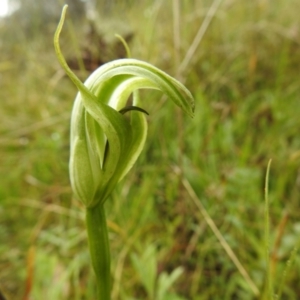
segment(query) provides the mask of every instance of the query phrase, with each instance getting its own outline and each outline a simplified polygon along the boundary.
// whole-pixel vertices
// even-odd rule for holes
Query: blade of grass
[[[300,243],[300,242],[298,242],[295,247],[294,247],[286,264],[286,266],[283,272],[282,278],[280,282],[277,295],[275,297],[276,300],[280,300],[282,294],[285,281],[285,280],[293,262],[294,262],[299,249]]]
[[[191,199],[198,209],[208,225],[211,229],[223,248],[238,270],[248,285],[255,296],[259,296],[260,293],[257,287],[233,251],[230,246],[225,239],[210,216],[198,197],[197,196],[194,190],[187,179],[183,178],[181,180],[183,185],[188,193]],[[177,167],[174,171],[179,175],[180,171]]]
[[[270,159],[267,166],[267,170],[265,180],[265,214],[264,218],[265,226],[265,252],[266,258],[265,256],[266,262],[266,295],[267,299],[273,299],[273,295],[272,276],[271,272],[270,253],[270,230],[269,209],[269,176],[271,164],[272,160]]]
[[[181,37],[180,39],[180,1],[178,0],[173,0],[173,6],[172,4],[173,10],[173,33],[174,53],[174,60],[176,67],[177,68],[178,68],[180,59]]]
[[[178,74],[180,74],[186,69],[197,49],[202,40],[202,39],[210,24],[218,9],[220,5],[223,0],[215,0],[212,4],[208,12],[205,17],[205,18],[198,31],[184,58],[178,69]]]

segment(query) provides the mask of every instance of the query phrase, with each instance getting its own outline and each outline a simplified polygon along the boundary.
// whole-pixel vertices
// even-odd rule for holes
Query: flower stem
[[[105,212],[104,208],[104,204],[100,202],[95,206],[90,208],[86,208],[86,223],[88,235],[90,253],[92,265],[96,275],[97,283],[97,300],[110,300],[110,255],[108,235]]]

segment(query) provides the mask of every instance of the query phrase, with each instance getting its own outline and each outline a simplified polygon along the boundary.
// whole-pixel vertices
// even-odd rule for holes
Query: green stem
[[[108,235],[105,212],[103,203],[99,202],[95,207],[90,208],[86,208],[86,223],[88,235],[90,253],[92,265],[94,269],[96,275],[98,291],[98,295],[97,300],[110,300],[110,255]]]

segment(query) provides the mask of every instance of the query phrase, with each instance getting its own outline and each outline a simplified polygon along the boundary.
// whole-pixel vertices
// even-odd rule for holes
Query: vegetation
[[[300,257],[298,252],[300,224],[299,193],[299,174],[300,156],[299,55],[300,39],[298,14],[300,1],[224,1],[218,6],[219,1],[145,1],[128,1],[126,10],[117,0],[95,22],[113,37],[115,20],[124,22],[133,32],[130,47],[134,58],[148,61],[184,82],[194,96],[196,105],[195,117],[192,122],[158,92],[142,92],[143,103],[147,103],[149,128],[147,142],[134,168],[117,186],[106,205],[112,262],[112,299],[171,299],[267,299],[269,286],[284,299],[299,299]],[[1,45],[0,76],[1,120],[0,177],[0,289],[8,299],[30,299],[56,299],[95,299],[96,280],[90,267],[84,221],[84,206],[72,196],[68,173],[69,145],[69,120],[76,89],[64,74],[55,57],[52,41],[56,22],[40,30],[36,27],[29,31],[17,23],[19,19],[13,16],[0,23]],[[75,58],[79,61],[76,73],[83,81],[89,74],[80,60],[86,52],[87,18],[80,18],[80,22],[68,23],[62,38],[62,48],[70,60]],[[268,282],[265,244],[264,193],[266,170],[270,157],[272,161],[269,177],[270,243],[270,256],[269,267],[272,284]],[[260,293],[259,297],[226,251],[225,241]],[[108,59],[116,59],[120,54],[110,43],[115,43],[105,35],[102,47]],[[219,239],[208,220],[212,220],[224,241]],[[211,219],[203,216],[203,207]]]

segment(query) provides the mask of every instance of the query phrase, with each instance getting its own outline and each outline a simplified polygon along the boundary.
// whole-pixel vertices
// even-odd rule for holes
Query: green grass
[[[169,274],[178,267],[184,267],[184,272],[169,289],[165,299],[264,299],[256,298],[189,196],[182,182],[182,177],[189,182],[221,233],[262,294],[266,278],[264,211],[264,183],[268,160],[272,158],[269,186],[270,214],[270,238],[271,266],[274,292],[278,291],[292,251],[299,243],[300,222],[299,193],[300,140],[299,69],[299,1],[278,0],[274,3],[270,1],[223,1],[186,69],[180,75],[196,99],[196,114],[192,121],[156,92],[142,93],[149,116],[149,133],[145,148],[135,167],[119,185],[106,205],[112,253],[113,299],[151,299],[136,262],[142,261],[148,247],[155,249],[148,262],[156,266],[157,281],[161,280],[163,271]],[[92,299],[95,292],[95,279],[90,265],[84,226],[83,208],[76,199],[72,198],[68,175],[69,137],[69,118],[76,90],[63,74],[54,54],[51,28],[49,34],[37,34],[30,40],[21,28],[14,23],[6,28],[0,25],[1,36],[6,40],[0,46],[0,146],[0,288],[11,300],[24,298],[26,280],[32,281],[31,299]],[[110,19],[121,17],[133,29],[134,38],[130,45],[133,57],[149,61],[173,75],[177,75],[178,63],[175,59],[177,55],[183,60],[208,11],[211,1],[182,2],[180,13],[180,51],[176,54],[173,41],[173,21],[171,1],[140,1],[127,9],[115,7],[110,11]],[[300,260],[297,251],[284,279],[281,299],[299,299]],[[70,32],[62,38],[64,49],[71,55],[75,50]],[[173,170],[176,165],[183,171],[181,176]],[[34,255],[27,259],[30,247],[34,247]],[[31,262],[35,272],[27,271]],[[76,35],[79,40],[83,33],[80,29]],[[99,19],[99,24],[108,20],[104,17]],[[80,77],[85,78],[88,73],[80,72]],[[155,282],[156,293],[159,285]]]

